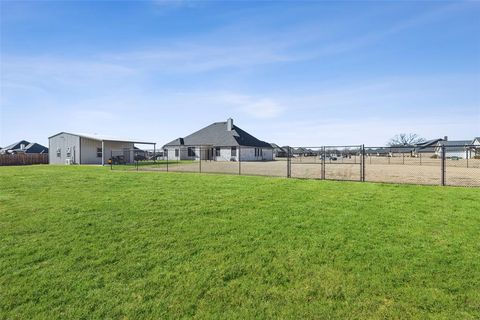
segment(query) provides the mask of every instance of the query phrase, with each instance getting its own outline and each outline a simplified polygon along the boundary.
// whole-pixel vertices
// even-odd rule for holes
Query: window
[[[260,148],[259,151],[260,156],[263,156],[263,149]]]
[[[188,147],[188,156],[190,157],[194,157],[196,156],[195,152],[195,148],[191,147]]]
[[[101,148],[97,148],[96,155],[97,153],[97,158],[101,158],[102,156],[102,148],[100,147]]]
[[[175,149],[175,157],[179,157],[179,149]]]
[[[57,148],[56,152],[57,156],[57,157],[61,157],[61,148]]]
[[[215,149],[215,155],[216,157],[220,157],[220,148],[218,147],[216,148]]]
[[[70,152],[71,148],[69,147],[67,147],[66,154],[67,158],[70,158],[71,156],[71,150]]]
[[[236,157],[237,153],[237,148],[235,147],[231,147],[231,155],[232,157]]]

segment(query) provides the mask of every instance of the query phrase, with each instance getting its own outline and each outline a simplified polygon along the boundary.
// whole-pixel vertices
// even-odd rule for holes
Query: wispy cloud
[[[213,95],[219,102],[224,104],[233,106],[243,113],[257,119],[265,119],[278,117],[285,109],[285,108],[272,98],[268,97],[255,97],[247,95],[230,93],[225,94],[221,93],[219,94]]]

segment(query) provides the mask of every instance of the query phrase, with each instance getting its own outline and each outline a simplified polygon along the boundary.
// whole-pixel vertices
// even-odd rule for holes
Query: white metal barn
[[[170,160],[201,160],[228,161],[269,161],[273,160],[273,147],[268,143],[260,140],[233,124],[233,119],[229,118],[226,122],[216,122],[185,137],[176,139],[164,145],[164,153]]]
[[[134,144],[152,144],[155,148],[155,143],[149,142],[139,141],[128,139],[121,139],[104,136],[88,134],[80,134],[61,132],[57,134],[49,137],[49,164],[98,164],[103,165],[107,163],[111,156],[112,151],[118,152],[123,149],[125,162],[130,163],[134,161]]]

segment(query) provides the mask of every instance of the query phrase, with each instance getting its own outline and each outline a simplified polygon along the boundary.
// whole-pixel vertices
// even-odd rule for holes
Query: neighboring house
[[[49,137],[49,164],[106,164],[111,157],[121,159],[121,162],[130,163],[134,162],[134,144],[155,144],[151,142],[145,142],[128,139],[121,139],[97,135],[85,134],[79,134],[63,132]]]
[[[444,140],[448,140],[447,136],[443,139],[440,138],[436,139],[432,139],[415,145],[413,153],[417,156],[433,156],[435,153],[436,147],[439,142]]]
[[[304,156],[307,152],[307,150],[305,148],[301,147],[297,148],[293,148],[292,151],[293,156],[296,157]]]
[[[225,122],[216,122],[206,127],[183,138],[176,139],[164,145],[163,149],[168,158],[172,160],[199,160],[232,161],[252,161],[273,160],[273,149],[271,145],[256,138],[233,124],[233,119],[229,119]]]
[[[0,150],[0,154],[6,154],[27,153],[31,154],[34,153],[40,154],[43,153],[48,153],[48,148],[44,146],[37,143],[29,143],[31,142],[25,140],[21,140],[21,141],[15,143],[1,149]]]
[[[290,153],[290,157],[293,157],[293,152],[295,148],[288,146],[282,146],[281,148],[286,151],[287,155],[287,158]]]
[[[442,146],[445,146],[445,157],[450,158],[454,157],[464,159],[472,157],[469,148],[472,142],[471,140],[452,140],[450,141],[446,139],[438,142],[435,148],[435,154],[440,157],[442,154]]]
[[[480,137],[475,137],[468,148],[470,158],[479,157],[480,157]]]
[[[288,151],[285,149],[281,147],[274,143],[269,144],[271,145],[273,149],[274,157],[287,157],[288,155]]]

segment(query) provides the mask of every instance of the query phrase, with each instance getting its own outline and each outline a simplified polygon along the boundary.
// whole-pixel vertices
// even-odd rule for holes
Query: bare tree
[[[425,139],[414,133],[402,133],[396,135],[388,141],[388,146],[394,147],[397,146],[410,146],[426,141]]]

